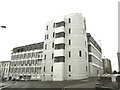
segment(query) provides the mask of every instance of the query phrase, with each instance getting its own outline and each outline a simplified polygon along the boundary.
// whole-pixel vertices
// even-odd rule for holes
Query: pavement
[[[16,82],[17,81],[8,81],[4,82],[0,81],[0,90],[3,88],[7,88],[6,87],[14,85]]]

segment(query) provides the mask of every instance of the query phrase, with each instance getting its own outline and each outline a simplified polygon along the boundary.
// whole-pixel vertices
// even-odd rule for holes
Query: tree
[[[117,73],[120,74],[120,71]]]
[[[117,71],[115,70],[114,69],[113,74],[117,74]]]

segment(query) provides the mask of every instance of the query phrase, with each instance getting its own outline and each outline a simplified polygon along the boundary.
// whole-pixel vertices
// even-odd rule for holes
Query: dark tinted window
[[[60,57],[55,57],[54,62],[65,62],[65,57],[63,56],[58,56]]]

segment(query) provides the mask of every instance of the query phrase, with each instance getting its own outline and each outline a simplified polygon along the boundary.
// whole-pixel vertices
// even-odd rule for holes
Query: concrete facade
[[[87,46],[86,29],[85,23],[85,19],[82,15],[78,13],[74,13],[66,16],[58,20],[53,20],[47,23],[45,37],[43,54],[44,58],[43,59],[42,65],[43,69],[42,76],[42,81],[47,81],[51,80],[56,81],[68,80],[72,80],[88,78],[88,60],[87,53],[88,55]]]
[[[106,74],[111,74],[112,72],[111,62],[108,58],[104,58],[102,59],[103,61],[103,73],[105,74],[108,73]]]
[[[14,78],[17,79],[32,80],[41,80],[41,68],[42,62],[43,46],[43,42],[39,43],[37,43],[24,46],[14,48],[12,51],[11,58],[10,73],[9,77],[12,77],[13,80]]]
[[[101,62],[102,64],[101,57],[102,53],[101,49],[98,45],[93,38],[86,33],[86,26],[85,17],[81,16],[83,15],[79,13],[73,13],[64,17],[50,21],[47,23],[46,27],[45,38],[44,42],[34,44],[13,48],[11,56],[10,74],[9,76],[13,78],[19,79],[30,80],[35,80],[33,79],[44,81],[54,81],[73,80],[84,79],[89,77],[90,76],[97,76],[98,74],[102,74],[102,67]]]
[[[92,77],[98,76],[98,74],[101,75],[99,74],[103,74],[103,68],[102,55],[102,49],[101,48],[94,39],[91,35],[90,33],[87,33],[88,48],[88,52],[89,62],[89,76]]]

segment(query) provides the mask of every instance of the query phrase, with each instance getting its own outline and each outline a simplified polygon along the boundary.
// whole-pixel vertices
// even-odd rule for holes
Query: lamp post
[[[6,28],[6,26],[0,26],[2,28]]]

